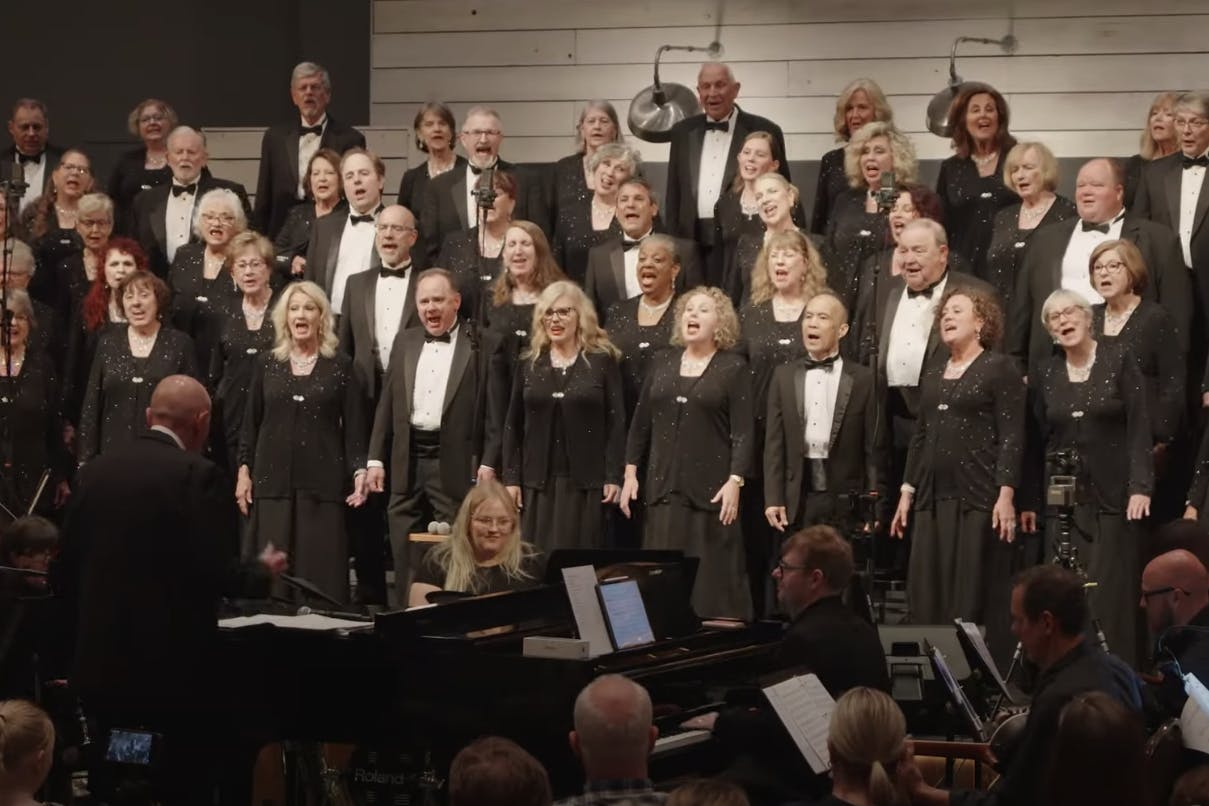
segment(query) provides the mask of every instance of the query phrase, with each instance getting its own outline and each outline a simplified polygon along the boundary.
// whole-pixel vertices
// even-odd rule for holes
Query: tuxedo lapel
[[[362,297],[364,309],[364,320],[366,324],[366,331],[367,344],[376,344],[376,300],[377,278],[367,272],[365,275],[366,289]],[[350,285],[357,276],[353,275],[350,279]]]
[[[1204,223],[1207,213],[1209,213],[1209,170],[1205,170],[1198,196],[1192,229],[1192,234],[1195,235],[1197,231]]]
[[[609,250],[609,258],[612,276],[616,286],[617,300],[622,300],[627,299],[625,277],[625,266],[624,251],[620,243],[615,242]]]
[[[737,163],[737,156],[743,145],[745,139],[749,132],[745,113],[740,108],[735,115],[734,130],[725,165],[722,184],[722,190],[729,188],[734,179]]]
[[[829,447],[833,448],[837,445],[840,429],[851,397],[854,384],[854,377],[852,371],[847,362],[843,363],[830,431]]]
[[[799,361],[795,365],[794,371],[791,377],[797,417],[793,424],[793,433],[797,437],[796,441],[802,454],[805,455],[807,446],[804,427],[805,419],[805,410],[804,387],[806,370],[803,362]]]
[[[699,183],[701,157],[703,149],[703,142],[705,134],[705,115],[700,115],[695,119],[693,128],[688,138],[688,169],[689,185],[684,189],[688,198],[695,199]]]
[[[471,339],[467,332],[469,326],[460,328],[454,349],[442,407],[442,416],[447,411],[460,385],[462,378],[470,363],[472,352]]]
[[[451,188],[451,193],[455,210],[462,230],[466,230],[470,228],[466,199],[467,187],[464,168],[459,177],[453,184]]]
[[[1164,168],[1162,179],[1162,189],[1170,217],[1169,227],[1178,233],[1180,216],[1182,175],[1183,170],[1181,164],[1177,159]]]
[[[164,187],[162,192],[157,190],[158,197],[150,212],[150,222],[155,240],[166,255],[167,250],[166,223],[167,202],[171,187]]]
[[[880,371],[885,372],[890,333],[901,297],[904,284],[901,278],[895,278],[890,282],[884,283],[886,298],[884,306],[884,311],[880,324],[878,362]]]
[[[332,293],[340,246],[344,229],[344,225],[348,214],[346,213],[337,219],[329,218],[332,222],[333,232],[328,244],[328,252],[326,256],[326,264],[324,276],[324,288],[328,296]]]
[[[299,157],[299,133],[296,126],[285,134],[285,147],[287,158],[287,167],[296,187],[299,177],[299,169],[298,165]],[[324,135],[331,130],[331,121],[329,120]],[[321,148],[323,146],[321,137]]]
[[[418,329],[400,331],[400,336],[403,340],[403,360],[406,406],[407,417],[410,421],[413,412],[412,408],[415,391],[416,376],[419,356],[423,346],[423,333]]]

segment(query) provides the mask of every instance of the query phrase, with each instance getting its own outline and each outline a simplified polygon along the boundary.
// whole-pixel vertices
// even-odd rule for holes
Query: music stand
[[[971,669],[978,671],[983,679],[991,681],[1008,703],[1015,703],[1015,699],[1010,692],[1005,680],[998,670],[996,665],[976,624],[958,618],[954,620],[958,642]]]

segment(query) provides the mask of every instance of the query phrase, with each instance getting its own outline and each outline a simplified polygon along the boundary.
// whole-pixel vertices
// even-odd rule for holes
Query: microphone
[[[897,200],[899,193],[895,185],[895,175],[893,171],[886,171],[881,174],[880,181],[880,187],[874,194],[879,213],[889,213]]]
[[[494,186],[495,167],[483,169],[479,175],[475,187],[472,191],[472,195],[476,197],[479,208],[485,210],[492,209],[497,196]]]

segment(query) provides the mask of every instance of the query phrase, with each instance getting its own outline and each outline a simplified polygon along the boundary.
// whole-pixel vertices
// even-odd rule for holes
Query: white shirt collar
[[[183,442],[171,429],[163,425],[157,424],[151,426],[150,430],[166,434],[171,437],[174,442],[181,450],[185,450],[185,446]]]

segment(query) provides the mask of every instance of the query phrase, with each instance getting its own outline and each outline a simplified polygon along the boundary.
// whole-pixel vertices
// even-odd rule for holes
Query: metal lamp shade
[[[646,142],[663,143],[670,141],[672,129],[676,123],[701,111],[696,93],[682,84],[658,82],[640,91],[631,102],[628,115],[628,125],[633,135]]]

